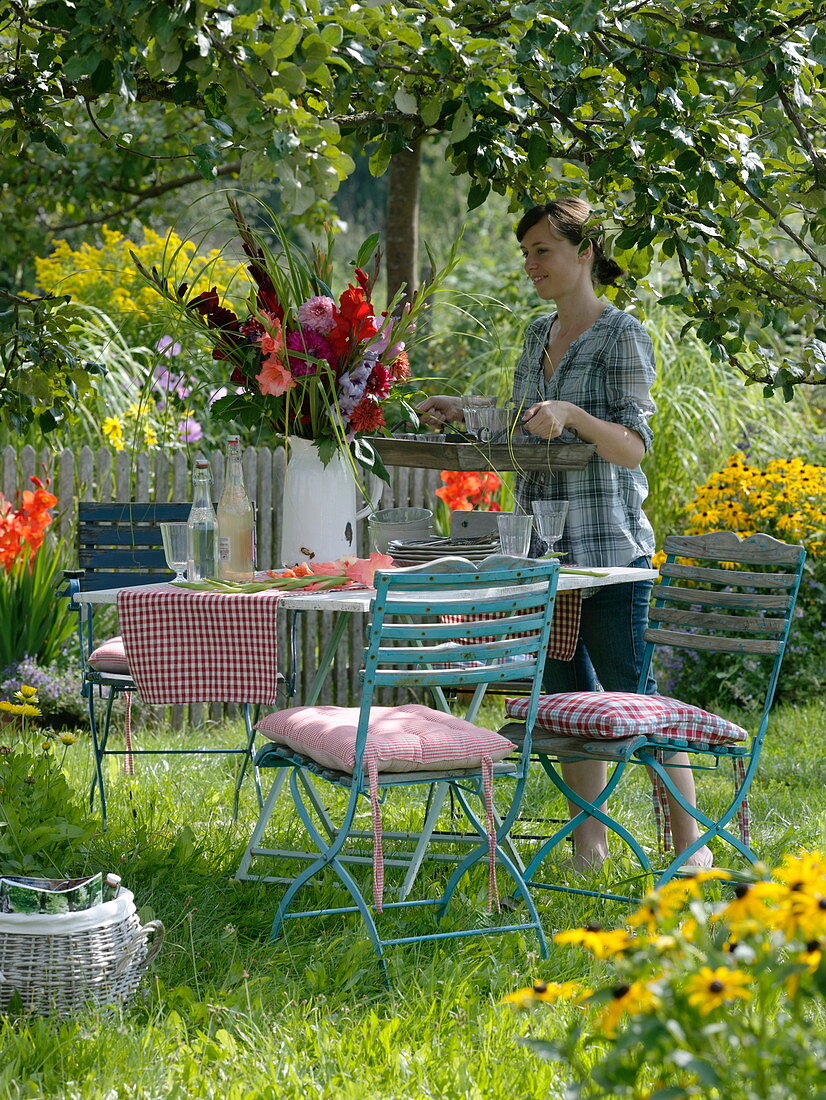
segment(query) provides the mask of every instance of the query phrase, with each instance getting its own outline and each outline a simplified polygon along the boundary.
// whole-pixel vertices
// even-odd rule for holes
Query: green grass
[[[112,769],[110,829],[98,835],[86,866],[67,870],[117,870],[134,893],[143,919],[161,918],[166,926],[165,946],[134,1004],[114,1016],[87,1015],[64,1023],[41,1020],[0,1024],[0,1097],[223,1097],[229,1100],[268,1098],[449,1098],[564,1097],[565,1068],[540,1061],[517,1043],[520,1034],[555,1035],[573,1009],[559,1007],[526,1017],[496,1005],[505,993],[536,978],[584,978],[582,954],[552,946],[548,962],[538,959],[533,935],[486,937],[390,949],[391,992],[383,987],[376,961],[358,921],[352,917],[289,921],[283,938],[271,945],[267,937],[280,887],[231,881],[255,816],[251,787],[244,792],[241,818],[231,823],[233,772],[228,758],[148,758],[138,759],[138,776],[128,780]],[[758,851],[771,863],[787,850],[823,844],[826,813],[826,705],[814,704],[776,711],[752,802],[753,833]],[[608,923],[621,918],[622,907],[544,892],[538,899],[547,933],[592,920]],[[650,822],[649,786],[642,773],[613,804],[629,820]],[[526,801],[526,813],[539,817],[562,813],[537,772]],[[88,746],[82,741],[71,749],[72,779],[83,788],[90,775]],[[462,898],[469,909],[484,918],[485,883],[482,875]],[[712,801],[723,796],[724,777],[699,776],[701,796]],[[286,797],[277,816],[282,835],[289,835],[291,820]],[[412,817],[385,805],[385,827]],[[218,728],[194,735],[218,739],[237,732]],[[410,928],[423,928],[430,916],[405,916]],[[609,874],[622,874],[625,864],[617,849]],[[336,887],[324,881],[318,896],[332,898]]]

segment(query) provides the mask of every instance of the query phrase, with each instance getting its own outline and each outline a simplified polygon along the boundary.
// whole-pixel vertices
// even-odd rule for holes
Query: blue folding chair
[[[184,502],[155,503],[145,502],[79,502],[77,540],[79,569],[66,571],[70,609],[77,613],[82,676],[81,692],[87,701],[93,745],[95,771],[90,790],[90,808],[94,805],[95,791],[99,793],[103,825],[107,820],[104,760],[111,756],[126,758],[142,755],[193,755],[216,754],[241,756],[241,763],[236,781],[234,812],[237,816],[241,782],[253,758],[255,735],[250,707],[244,707],[246,743],[235,748],[164,749],[139,749],[129,744],[122,748],[108,747],[115,699],[122,694],[127,697],[127,732],[130,728],[129,708],[132,691],[137,691],[120,638],[109,639],[102,643],[95,640],[94,627],[95,605],[78,603],[76,597],[83,592],[163,582],[175,576],[166,565],[160,528],[160,522],[186,522],[192,504]],[[102,722],[98,714],[98,703],[106,696]],[[259,776],[253,772],[260,806],[261,800]]]
[[[692,856],[710,843],[723,842],[750,863],[758,861],[749,841],[747,800],[757,769],[792,621],[806,554],[804,549],[759,533],[744,539],[730,532],[667,538],[660,584],[655,588],[638,691],[643,693],[657,647],[721,654],[726,662],[762,661],[766,685],[759,722],[754,733],[701,708],[669,697],[628,693],[581,692],[543,696],[530,740],[550,781],[580,810],[541,845],[529,862],[523,877],[533,887],[624,901],[637,900],[614,890],[584,890],[567,884],[536,881],[551,852],[591,814],[627,844],[640,866],[641,876],[662,885],[692,863]],[[668,823],[670,807],[678,807],[697,822],[700,837],[668,861],[664,868],[655,870],[634,830],[607,813],[607,801],[631,764],[645,764],[652,775],[658,820]],[[735,788],[715,817],[687,801],[680,789],[680,768],[691,766],[694,771],[717,771],[724,760],[731,763]],[[614,767],[603,790],[591,801],[581,798],[562,778],[560,763],[603,760]],[[519,720],[502,727],[501,734],[518,743],[523,735]],[[506,712],[515,720],[527,713],[523,701],[514,699],[508,702]],[[692,764],[675,763],[675,755],[686,753]],[[740,829],[734,833],[728,826],[738,816]]]
[[[377,573],[359,707],[299,707],[277,712],[258,722],[258,730],[273,741],[255,756],[258,768],[290,768],[289,786],[300,819],[313,846],[309,853],[263,847],[261,843],[271,817],[280,783],[274,782],[239,868],[237,878],[289,883],[273,921],[271,939],[277,938],[286,919],[352,913],[361,915],[386,977],[384,949],[390,945],[464,936],[534,930],[544,956],[547,948],[537,912],[519,868],[508,847],[508,836],[519,809],[528,772],[532,727],[540,691],[558,577],[557,563],[525,561],[496,555],[475,566],[461,559],[445,559],[423,566]],[[473,829],[467,855],[438,853],[456,866],[436,897],[383,902],[384,857],[381,846],[380,798],[395,787],[450,791]],[[443,917],[462,879],[482,861],[488,861],[491,896],[495,900],[496,867],[503,867],[525,899],[528,919],[519,923],[490,921],[470,927],[394,937],[379,933],[376,913],[421,905],[432,906]],[[527,677],[533,682],[521,750],[513,754],[513,744],[451,712],[444,690],[459,686],[474,693],[467,714],[474,719],[488,685]],[[348,842],[365,836],[356,826],[356,812],[367,801],[373,819],[373,905],[365,897],[364,886],[347,867],[365,859],[348,851]],[[351,903],[295,911],[292,906],[297,893],[327,868],[337,877]],[[384,687],[433,692],[438,709],[415,704],[377,708],[376,692]],[[299,859],[309,865],[287,880],[249,873],[250,863],[263,857]],[[321,781],[348,791],[344,807],[335,825],[314,784]],[[492,786],[503,780],[512,788],[507,810],[500,816],[493,807]],[[429,839],[432,822],[426,822],[421,834]],[[456,617],[476,619],[457,625]]]

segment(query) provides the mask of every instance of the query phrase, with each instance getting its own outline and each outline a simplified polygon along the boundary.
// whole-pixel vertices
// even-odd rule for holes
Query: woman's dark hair
[[[576,197],[563,197],[532,208],[523,215],[516,228],[516,237],[520,241],[531,228],[546,217],[553,230],[571,243],[578,246],[585,240],[592,245],[593,252],[592,280],[597,284],[612,285],[625,273],[614,260],[606,256],[604,248],[604,233],[599,225],[586,225],[593,211],[586,201]]]

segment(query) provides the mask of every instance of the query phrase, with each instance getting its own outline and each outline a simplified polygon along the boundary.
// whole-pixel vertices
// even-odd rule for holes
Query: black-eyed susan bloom
[[[583,987],[576,981],[556,982],[536,981],[531,986],[522,988],[506,995],[499,1004],[509,1004],[518,1009],[527,1009],[539,1003],[548,1003],[553,1004],[559,1001],[581,1000],[591,992]]]
[[[735,897],[719,912],[718,917],[727,923],[733,932],[741,936],[751,934],[761,929],[774,925],[777,913],[777,904],[786,892],[786,888],[778,882],[759,881],[751,884],[739,882],[734,889]]]
[[[627,923],[632,927],[643,928],[650,933],[655,933],[663,923],[668,921],[684,907],[686,896],[682,888],[678,887],[671,888],[669,883],[659,891],[655,891],[645,895],[639,908],[627,918]]]
[[[752,980],[750,975],[744,971],[723,966],[714,968],[702,966],[697,974],[690,976],[686,983],[686,990],[689,1004],[699,1009],[701,1015],[706,1015],[725,1003],[739,999],[745,1001],[751,1000],[752,994],[750,987]]]
[[[652,987],[653,981],[636,980],[628,984],[619,984],[612,989],[611,999],[596,1021],[596,1025],[600,1032],[610,1038],[614,1037],[620,1020],[624,1016],[633,1016],[653,1013],[661,1004],[661,999]]]
[[[589,925],[584,927],[562,931],[554,936],[554,942],[563,945],[578,945],[589,951],[598,959],[604,959],[624,952],[637,944],[637,938],[625,929],[605,930],[597,925]]]

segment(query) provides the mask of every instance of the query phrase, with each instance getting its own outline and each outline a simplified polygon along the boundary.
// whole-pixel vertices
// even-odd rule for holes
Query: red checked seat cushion
[[[365,757],[374,762],[380,772],[432,771],[446,768],[460,770],[480,767],[485,758],[491,761],[501,760],[515,748],[513,743],[493,731],[478,727],[455,716],[418,704],[407,704],[394,707],[372,707]],[[355,746],[359,709],[330,706],[292,708],[275,712],[261,720],[256,727],[267,738],[311,758],[324,767],[352,774],[355,761]]]
[[[129,676],[130,670],[126,656],[122,638],[118,636],[112,638],[101,644],[91,653],[88,659],[88,664],[98,672]]]
[[[717,744],[746,741],[749,735],[745,729],[714,714],[671,697],[619,692],[574,692],[541,696],[535,729],[561,736],[614,739],[642,736]],[[506,700],[506,713],[511,718],[524,719],[528,712],[529,698],[514,698]]]

